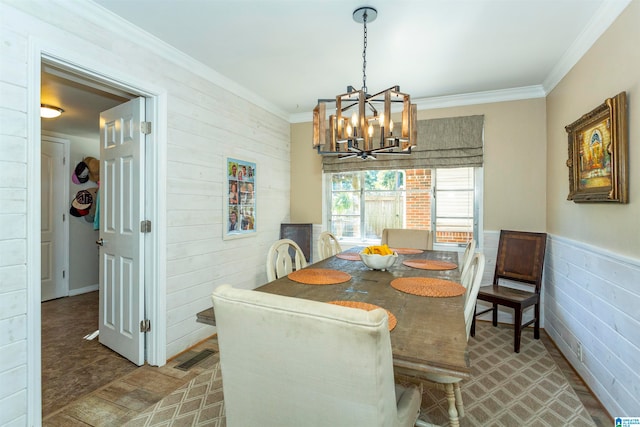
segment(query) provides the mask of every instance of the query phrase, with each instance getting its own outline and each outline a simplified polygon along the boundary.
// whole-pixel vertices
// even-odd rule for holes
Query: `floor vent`
[[[179,369],[184,371],[188,370],[197,364],[201,362],[215,353],[216,352],[212,350],[206,349],[201,351],[197,354],[179,365],[175,366],[176,369]]]

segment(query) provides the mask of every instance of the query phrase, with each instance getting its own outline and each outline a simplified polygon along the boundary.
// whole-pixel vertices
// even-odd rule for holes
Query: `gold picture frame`
[[[572,200],[576,203],[589,202],[609,202],[628,203],[628,167],[627,112],[626,93],[622,92],[615,96],[607,99],[602,104],[569,125],[565,126],[568,136],[568,156],[567,165],[569,169],[569,191],[568,200]]]

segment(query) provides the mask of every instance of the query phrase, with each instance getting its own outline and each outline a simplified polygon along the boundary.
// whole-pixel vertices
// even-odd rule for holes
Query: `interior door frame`
[[[111,87],[119,88],[146,98],[146,120],[152,122],[152,133],[146,136],[145,169],[146,198],[145,203],[146,218],[152,222],[152,232],[145,235],[145,317],[151,321],[151,330],[146,334],[145,353],[147,363],[158,366],[166,364],[166,197],[165,192],[166,182],[167,110],[167,91],[151,84],[146,80],[129,72],[114,69],[106,62],[93,62],[75,52],[63,49],[48,40],[30,38],[27,68],[27,207],[28,212],[26,233],[27,291],[27,377],[28,425],[40,424],[42,410],[41,391],[41,344],[40,233],[40,185],[41,127],[40,120],[41,64],[46,62],[82,75]]]

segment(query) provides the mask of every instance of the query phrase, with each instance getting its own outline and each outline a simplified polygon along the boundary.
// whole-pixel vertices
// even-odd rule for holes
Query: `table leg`
[[[458,413],[459,418],[465,417],[464,416],[464,411],[460,382],[458,382],[453,384],[455,396],[456,406]]]
[[[446,383],[445,386],[445,392],[449,405],[449,410],[448,410],[450,422],[450,427],[459,427],[459,423],[458,412],[456,408],[455,401],[454,388],[452,383]]]

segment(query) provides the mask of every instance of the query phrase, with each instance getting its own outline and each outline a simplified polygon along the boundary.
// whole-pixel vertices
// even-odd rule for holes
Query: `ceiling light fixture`
[[[363,159],[376,159],[376,155],[384,154],[388,155],[411,154],[411,148],[416,146],[417,132],[417,108],[415,104],[411,104],[410,95],[401,93],[399,86],[394,86],[381,92],[371,95],[367,93],[366,76],[367,23],[373,22],[377,16],[377,9],[367,6],[356,9],[353,13],[353,20],[363,24],[364,34],[362,89],[358,91],[349,85],[345,94],[337,95],[335,99],[319,99],[313,113],[313,146],[320,155],[336,155],[341,159],[359,157]],[[391,118],[393,104],[402,104],[401,122],[398,127]],[[327,129],[327,107],[329,103],[335,104],[335,113],[328,116],[329,127]]]
[[[41,118],[55,118],[60,116],[64,111],[63,109],[55,106],[45,104],[41,104]]]

